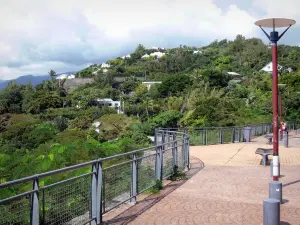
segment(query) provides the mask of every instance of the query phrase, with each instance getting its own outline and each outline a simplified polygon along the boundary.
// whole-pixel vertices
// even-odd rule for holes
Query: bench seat
[[[266,166],[268,162],[268,155],[273,155],[273,149],[257,148],[257,151],[256,149],[255,154],[259,154],[260,155],[263,157],[263,165]]]
[[[273,135],[265,135],[264,137],[268,140],[267,144],[272,144]]]

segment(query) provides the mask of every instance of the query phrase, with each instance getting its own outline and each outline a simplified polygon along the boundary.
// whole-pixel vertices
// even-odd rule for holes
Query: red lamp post
[[[268,18],[270,19],[265,19],[255,22],[255,25],[259,26],[271,42],[272,46],[272,92],[273,114],[273,181],[278,181],[279,175],[279,164],[278,131],[278,64],[277,47],[277,43],[280,39],[290,27],[296,23],[296,21],[290,19],[278,18]],[[279,35],[275,28],[281,28],[283,27],[287,27],[283,33],[279,37]],[[270,32],[270,36],[263,28],[273,28],[273,31]]]

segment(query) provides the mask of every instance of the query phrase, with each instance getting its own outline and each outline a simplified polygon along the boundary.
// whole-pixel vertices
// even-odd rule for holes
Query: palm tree
[[[52,79],[54,79],[56,75],[56,72],[54,70],[50,70],[50,72],[48,72],[48,73]]]
[[[52,85],[52,92],[54,89],[54,80],[56,76],[56,72],[54,70],[50,70],[50,72],[48,72],[49,76],[51,77]]]

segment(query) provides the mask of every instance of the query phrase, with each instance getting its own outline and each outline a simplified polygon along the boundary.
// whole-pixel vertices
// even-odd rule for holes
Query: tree
[[[161,85],[158,88],[159,93],[160,91],[161,96],[165,97],[170,96],[178,96],[182,94],[186,89],[192,85],[192,80],[189,76],[185,75],[169,75],[163,80]]]
[[[9,112],[14,113],[21,113],[22,109],[23,94],[22,96],[22,94],[25,86],[23,85],[19,85],[14,82],[12,82],[5,88],[4,88],[0,94],[0,113],[5,113]]]
[[[56,129],[60,132],[61,132],[67,129],[68,127],[68,120],[62,116],[59,116],[54,119],[54,123],[56,127]]]
[[[56,77],[56,72],[54,70],[50,70],[48,73],[52,80]]]
[[[173,110],[169,110],[164,112],[163,112],[152,118],[151,122],[154,124],[154,127],[168,127],[173,128],[171,127],[176,127],[178,126],[178,122],[182,115],[179,111]]]
[[[52,90],[54,90],[54,85],[55,81],[56,73],[54,70],[50,70],[48,73],[51,78],[52,84]]]
[[[135,90],[138,84],[136,80],[137,79],[129,78],[125,80],[126,81],[122,83],[120,87],[120,90],[124,92],[125,94],[129,94],[131,92]]]
[[[229,76],[224,72],[219,69],[214,69],[208,68],[210,69],[205,69],[201,71],[201,73],[205,82],[208,83],[211,87],[215,87],[219,88],[226,87],[228,84],[229,80]]]

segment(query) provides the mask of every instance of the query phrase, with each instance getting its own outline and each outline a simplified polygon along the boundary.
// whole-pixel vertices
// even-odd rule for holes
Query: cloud
[[[234,4],[224,8],[218,7],[214,0],[157,0],[147,1],[129,0],[125,1],[117,0],[57,0],[47,1],[29,0],[25,1],[13,0],[4,0],[0,12],[4,19],[0,21],[0,37],[0,79],[10,79],[26,74],[46,74],[51,68],[57,72],[62,72],[84,68],[88,64],[103,62],[113,57],[117,57],[129,53],[139,43],[148,47],[152,46],[173,47],[183,44],[196,46],[209,43],[216,39],[232,39],[238,34],[242,34],[247,37],[258,36],[260,32],[252,23],[258,18]]]
[[[261,9],[265,12],[265,16],[266,18],[273,17],[281,17],[294,19],[300,22],[300,11],[299,13],[300,2],[297,0],[284,0],[286,1],[278,0],[263,0],[265,1],[257,0],[253,0],[253,6],[257,7]],[[299,22],[297,26],[300,26]]]

